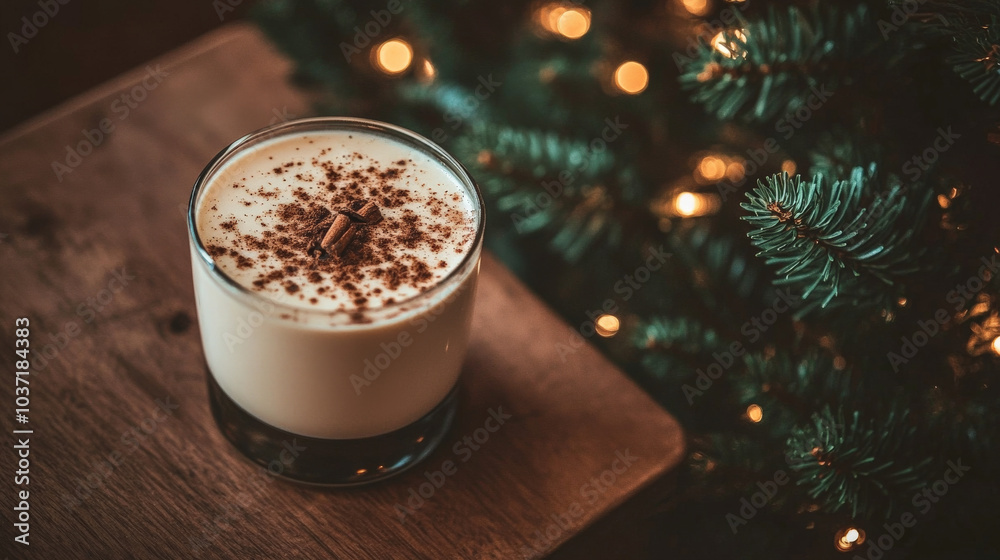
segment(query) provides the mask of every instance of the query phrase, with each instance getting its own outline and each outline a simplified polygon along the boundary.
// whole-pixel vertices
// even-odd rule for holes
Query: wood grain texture
[[[683,453],[683,436],[677,422],[588,344],[564,356],[556,348],[573,332],[490,255],[485,258],[473,328],[473,341],[464,371],[458,423],[441,448],[419,467],[376,486],[347,491],[316,491],[273,479],[238,456],[211,422],[195,314],[183,210],[194,179],[206,162],[228,142],[285,114],[302,117],[308,111],[305,98],[286,84],[290,66],[252,27],[236,26],[217,31],[151,64],[168,73],[153,89],[141,85],[149,70],[141,67],[0,137],[0,261],[1,371],[13,378],[14,318],[29,317],[35,371],[31,375],[31,547],[13,549],[8,521],[3,548],[25,558],[537,558],[545,555],[676,466]],[[397,511],[443,461],[456,460],[459,470],[401,522]],[[104,120],[109,118],[115,128],[60,181],[52,167]],[[452,447],[477,429],[500,406],[512,417],[465,461]],[[12,517],[14,456],[7,445],[1,454],[4,520]],[[2,427],[12,433],[13,382],[4,381]],[[120,97],[138,87],[148,90],[124,115]],[[623,473],[608,470],[626,453],[637,458]]]

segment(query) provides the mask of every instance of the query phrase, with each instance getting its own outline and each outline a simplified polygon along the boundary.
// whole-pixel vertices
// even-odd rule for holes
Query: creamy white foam
[[[428,155],[387,137],[350,131],[319,131],[270,139],[239,154],[218,170],[206,187],[197,212],[199,234],[220,269],[238,283],[280,303],[314,309],[345,310],[376,308],[411,298],[439,282],[457,267],[474,242],[477,220],[473,201],[458,178]],[[318,243],[327,227],[308,229],[308,212],[326,209],[334,212],[350,200],[372,200],[379,206],[384,220],[350,243],[344,257],[313,262],[308,250],[310,238]]]

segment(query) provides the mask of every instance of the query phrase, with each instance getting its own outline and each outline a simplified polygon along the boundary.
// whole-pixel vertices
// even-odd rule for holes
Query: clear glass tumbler
[[[444,437],[455,416],[458,380],[468,342],[485,226],[484,204],[479,188],[461,164],[433,142],[410,131],[389,124],[357,118],[324,117],[292,121],[254,132],[232,143],[211,160],[195,182],[188,209],[188,227],[198,318],[205,356],[211,411],[222,433],[243,454],[276,475],[306,483],[325,485],[357,485],[398,473],[426,457]],[[328,311],[278,301],[248,288],[225,273],[205,245],[199,227],[200,203],[216,181],[239,170],[240,156],[269,140],[326,131],[346,131],[370,141],[395,143],[430,158],[439,173],[448,174],[460,184],[473,210],[475,238],[456,268],[431,287],[413,297],[366,310],[368,322],[351,321],[351,310]]]

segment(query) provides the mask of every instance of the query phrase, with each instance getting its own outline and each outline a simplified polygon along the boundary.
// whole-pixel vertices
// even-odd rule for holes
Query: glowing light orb
[[[595,323],[595,331],[601,336],[607,338],[613,337],[620,330],[620,320],[614,315],[606,314],[599,316]]]
[[[590,11],[579,8],[570,8],[562,12],[556,20],[555,27],[556,32],[566,38],[571,39],[577,39],[583,36],[588,32],[590,25]]]
[[[390,39],[377,47],[375,60],[377,68],[387,74],[393,75],[401,73],[405,71],[411,66],[413,59],[413,49],[407,42],[401,39]]]
[[[637,94],[642,92],[648,86],[649,76],[647,69],[641,63],[634,61],[626,61],[619,65],[614,73],[614,85],[621,91],[628,94]]]

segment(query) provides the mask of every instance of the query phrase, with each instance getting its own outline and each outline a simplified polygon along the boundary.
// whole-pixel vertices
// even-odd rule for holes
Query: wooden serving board
[[[378,485],[350,491],[317,491],[270,478],[238,455],[220,435],[210,416],[192,289],[184,210],[195,177],[217,151],[239,136],[280,119],[306,115],[308,101],[286,83],[291,66],[254,27],[226,27],[85,94],[0,137],[0,365],[4,376],[2,426],[8,435],[0,459],[3,471],[4,551],[13,558],[541,558],[675,467],[683,455],[683,436],[677,422],[588,344],[563,357],[557,349],[573,332],[496,260],[486,255],[474,323],[473,341],[464,372],[458,423],[441,448],[422,465]],[[29,319],[31,354],[29,422],[14,422],[15,319]],[[30,518],[29,547],[14,542],[12,531],[16,491],[29,490]],[[30,429],[29,485],[15,485],[14,429]],[[510,415],[475,451],[466,443],[493,413]],[[438,487],[423,483],[449,459],[458,466]],[[593,557],[614,557],[606,548],[592,552]],[[582,557],[589,546],[576,546],[572,557]]]

